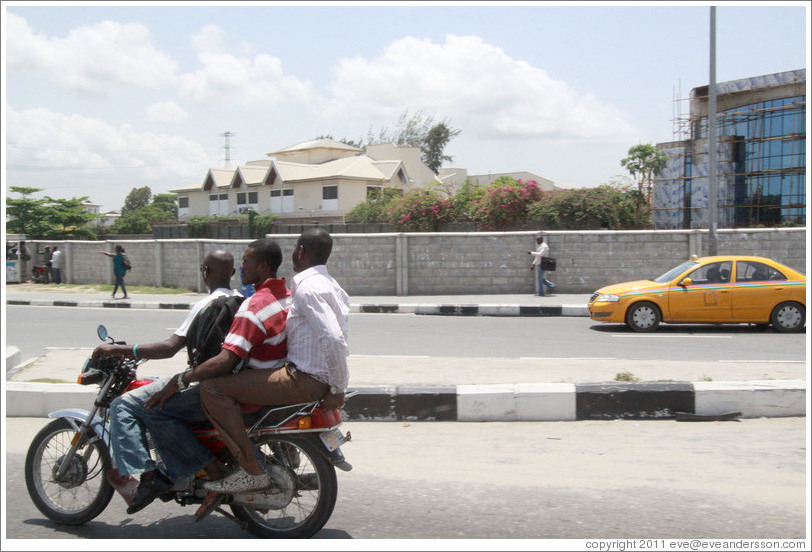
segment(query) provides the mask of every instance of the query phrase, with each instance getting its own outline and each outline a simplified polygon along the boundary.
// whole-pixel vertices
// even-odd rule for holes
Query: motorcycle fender
[[[77,430],[82,423],[87,419],[89,412],[81,409],[64,409],[49,413],[48,418],[64,418]],[[100,436],[108,447],[110,446],[109,439],[109,431],[106,430],[103,420],[96,415],[90,424],[97,436]]]

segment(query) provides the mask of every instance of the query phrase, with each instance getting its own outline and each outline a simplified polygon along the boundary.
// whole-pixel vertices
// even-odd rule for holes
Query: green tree
[[[541,200],[533,204],[528,211],[528,220],[545,229],[578,230],[609,229],[613,230],[642,228],[648,224],[647,219],[640,222],[637,218],[640,192],[629,187],[605,185],[595,187],[561,190],[545,193]]]
[[[160,209],[165,212],[170,219],[175,220],[177,219],[178,210],[177,199],[177,195],[173,193],[166,193],[164,194],[157,194],[153,196],[151,205]]]
[[[85,197],[67,199],[57,198],[45,197],[47,207],[44,214],[49,227],[49,233],[47,237],[58,239],[63,238],[86,239],[95,238],[95,232],[90,228],[90,224],[98,219],[98,215],[88,212],[82,204],[89,198]]]
[[[8,220],[6,224],[6,232],[25,234],[32,238],[45,236],[48,232],[48,224],[45,217],[45,200],[41,198],[33,198],[32,195],[42,191],[42,189],[29,187],[10,186],[10,192],[22,195],[18,198],[6,197],[6,211]]]
[[[8,220],[6,226],[7,232],[26,234],[32,239],[67,239],[74,238],[86,239],[95,237],[95,232],[89,225],[97,216],[86,211],[82,204],[88,197],[67,199],[46,197],[33,199],[32,195],[43,190],[38,188],[11,186],[10,191],[21,195],[21,198],[6,198]]]
[[[666,154],[661,150],[650,144],[641,144],[631,147],[628,151],[628,157],[621,160],[621,165],[627,169],[633,177],[637,179],[638,190],[649,199],[654,177],[667,166],[668,158]]]
[[[151,204],[150,203],[152,197],[152,193],[148,185],[141,188],[133,188],[126,198],[121,213],[123,218],[128,212],[141,208],[146,207]]]
[[[390,130],[386,127],[381,128],[377,137],[373,136],[371,128],[368,137],[368,144],[374,144],[391,142],[400,145],[405,145],[420,148],[422,161],[436,173],[444,161],[453,161],[452,157],[444,154],[445,148],[450,140],[460,134],[462,130],[450,128],[448,119],[435,124],[433,116],[424,116],[422,110],[410,117],[407,109],[401,113],[396,127]]]
[[[433,126],[423,138],[421,144],[422,158],[424,163],[436,174],[444,162],[453,162],[453,157],[444,154],[445,147],[451,139],[460,134],[461,130],[449,128],[444,121]]]
[[[110,228],[110,233],[129,234],[151,234],[153,230],[153,225],[158,223],[174,221],[166,211],[154,205],[148,205],[131,211],[121,216]]]

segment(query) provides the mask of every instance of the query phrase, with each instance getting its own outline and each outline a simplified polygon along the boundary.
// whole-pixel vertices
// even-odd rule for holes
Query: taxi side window
[[[778,281],[787,280],[787,277],[780,271],[766,264],[754,261],[738,261],[737,265],[736,280],[738,282],[773,281]]]
[[[724,262],[712,263],[698,268],[687,275],[692,279],[692,285],[721,283],[725,283],[729,282],[732,264],[729,260]]]

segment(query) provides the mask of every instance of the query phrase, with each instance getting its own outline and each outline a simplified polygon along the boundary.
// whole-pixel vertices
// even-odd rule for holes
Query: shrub
[[[410,191],[401,197],[389,203],[385,208],[386,221],[402,231],[436,231],[441,223],[453,221],[454,200],[435,189],[425,189],[421,188]]]
[[[346,216],[346,221],[353,223],[378,223],[387,222],[386,207],[403,196],[403,190],[391,188],[385,188],[382,194],[377,190],[374,189],[369,191],[367,200],[355,206]]]
[[[544,194],[543,198],[528,209],[528,219],[537,225],[546,229],[576,230],[599,229],[623,229],[640,228],[648,222],[648,211],[643,211],[641,203],[642,197],[638,191],[625,187],[602,185],[594,188],[583,188],[564,190],[558,190]]]
[[[484,230],[505,230],[525,223],[529,206],[542,198],[543,193],[535,181],[525,182],[508,177],[500,177],[484,190],[481,199],[473,201],[473,218]]]

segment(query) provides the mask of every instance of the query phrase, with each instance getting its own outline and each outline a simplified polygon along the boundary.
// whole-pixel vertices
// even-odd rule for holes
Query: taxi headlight
[[[618,295],[612,294],[601,294],[596,300],[596,302],[618,302],[620,298]]]

